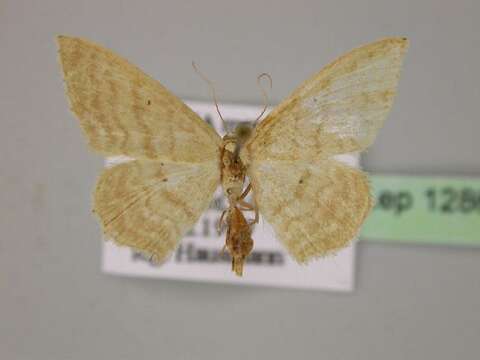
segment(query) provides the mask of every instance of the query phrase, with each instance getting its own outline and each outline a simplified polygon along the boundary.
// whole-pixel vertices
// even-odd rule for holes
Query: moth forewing
[[[388,38],[358,48],[340,57],[325,67],[318,73],[306,81],[284,100],[256,127],[253,135],[247,143],[246,148],[252,161],[270,161],[274,160],[285,161],[314,161],[335,155],[365,150],[373,141],[391,108],[396,91],[404,55],[408,46],[408,41],[404,38]]]
[[[57,36],[59,59],[63,72],[66,91],[73,112],[78,119],[92,149],[106,156],[114,156],[123,155],[139,159],[196,163],[217,159],[220,137],[213,129],[177,97],[169,91],[161,84],[121,57],[106,48],[81,38],[64,36]]]

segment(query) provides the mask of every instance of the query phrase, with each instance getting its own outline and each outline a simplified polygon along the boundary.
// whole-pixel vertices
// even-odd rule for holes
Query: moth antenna
[[[205,81],[208,83],[212,98],[213,98],[215,104],[216,110],[222,122],[223,126],[225,132],[228,133],[227,126],[225,121],[219,109],[218,103],[217,101],[215,89],[212,81],[210,80],[199,70],[194,61],[192,61],[192,66],[197,74]]]
[[[257,84],[260,89],[261,90],[264,104],[264,107],[262,111],[259,116],[258,116],[254,122],[254,128],[257,124],[257,123],[263,115],[267,109],[269,104],[268,103],[268,98],[267,93],[265,89],[261,84],[261,80],[263,77],[267,77],[269,81],[270,85],[270,89],[272,89],[272,80],[271,76],[267,73],[261,73],[257,78]]]

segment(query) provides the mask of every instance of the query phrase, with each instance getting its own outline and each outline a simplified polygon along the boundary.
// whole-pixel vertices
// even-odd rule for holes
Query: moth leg
[[[255,203],[254,205],[253,205],[243,200],[241,200],[237,203],[243,207],[244,208],[240,210],[247,211],[254,211],[255,213],[255,217],[252,223],[250,224],[255,224],[259,222],[259,215],[258,208]]]
[[[242,193],[238,199],[240,201],[244,199],[248,194],[250,191],[252,187],[251,186],[251,182],[245,189],[243,193]]]
[[[255,217],[252,223],[253,224],[255,224],[259,222],[259,214],[258,207],[254,198],[253,196],[253,198],[254,204],[252,205],[243,201],[243,200],[248,194],[252,189],[252,186],[250,182],[247,187],[242,194],[239,199],[239,203],[247,208],[243,210],[254,210],[255,212]]]
[[[222,248],[222,250],[220,252],[220,256],[221,256],[223,257],[225,253],[226,248],[227,250],[227,245],[225,244]]]
[[[259,223],[259,212],[258,207],[256,203],[254,196],[253,199],[254,204],[249,204],[254,212],[255,212],[255,216],[251,224],[255,224]]]
[[[217,231],[218,235],[220,235],[222,231],[222,227],[224,220],[225,214],[226,214],[228,209],[225,209],[222,213],[219,220],[217,224]]]
[[[253,222],[253,224],[258,224],[259,222],[259,213],[258,208],[255,204],[255,216]]]
[[[255,196],[253,196],[253,201],[255,209],[255,216],[254,223],[258,224],[259,222],[259,212],[258,207]]]
[[[243,200],[239,200],[241,201],[238,201],[238,206],[239,204],[242,208],[239,210],[245,211],[250,210],[250,211],[254,210],[254,206],[251,204]]]

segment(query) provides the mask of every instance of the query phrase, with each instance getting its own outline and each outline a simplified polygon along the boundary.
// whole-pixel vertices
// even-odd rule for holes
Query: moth
[[[211,201],[215,190],[221,185],[229,204],[220,221],[226,224],[227,234],[225,247],[232,256],[232,269],[238,276],[243,274],[243,265],[253,246],[252,230],[259,213],[271,224],[278,239],[297,262],[302,263],[334,253],[348,245],[358,232],[373,204],[367,174],[333,159],[335,155],[362,151],[371,145],[391,108],[408,42],[406,38],[388,38],[357,48],[335,60],[302,84],[255,126],[242,124],[222,137],[205,121],[162,85],[116,54],[85,39],[58,36],[59,56],[71,109],[78,119],[91,149],[105,156],[128,156],[134,160],[105,169],[97,180],[92,209],[97,214],[106,237],[119,245],[126,245],[160,262],[171,254],[187,231],[192,228]],[[254,221],[247,220],[244,211],[255,211]],[[250,203],[245,200],[250,191],[253,199]]]

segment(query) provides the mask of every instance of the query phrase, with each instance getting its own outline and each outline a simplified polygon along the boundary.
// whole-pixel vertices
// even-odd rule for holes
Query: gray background
[[[209,100],[205,84],[193,73],[190,64],[193,58],[216,83],[222,101],[261,103],[254,76],[266,70],[274,77],[273,101],[278,102],[299,83],[335,57],[356,46],[389,35],[405,35],[412,40],[395,106],[378,140],[363,160],[367,171],[412,174],[479,175],[480,123],[478,119],[480,46],[479,3],[472,1],[296,1],[286,2],[234,1],[199,1],[190,3],[152,1],[4,1],[0,1],[0,232],[0,359],[248,359],[282,359],[305,358],[340,359],[474,359],[480,351],[480,249],[364,243],[359,244],[357,289],[352,295],[114,277],[101,274],[99,228],[90,211],[90,194],[103,160],[88,151],[78,125],[68,110],[56,56],[55,33],[84,36],[109,47],[134,62],[181,97]]]

